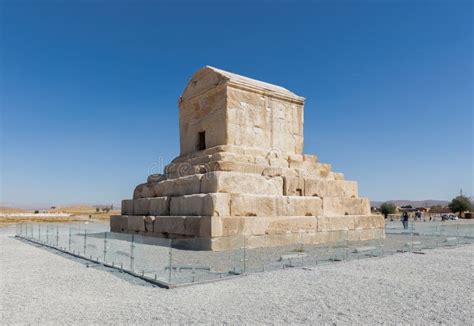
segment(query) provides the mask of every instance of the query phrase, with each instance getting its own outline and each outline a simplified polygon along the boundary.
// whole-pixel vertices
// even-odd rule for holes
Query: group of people
[[[401,219],[403,226],[404,229],[408,229],[408,226],[409,216],[408,212],[403,212]],[[414,220],[417,221],[424,221],[423,216],[421,211],[416,211],[418,212],[415,212]],[[432,219],[430,214],[430,216],[430,222]]]

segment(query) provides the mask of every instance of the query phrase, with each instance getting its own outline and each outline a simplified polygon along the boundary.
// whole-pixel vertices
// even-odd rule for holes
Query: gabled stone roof
[[[205,93],[208,90],[222,84],[232,85],[246,90],[260,92],[266,95],[281,97],[303,102],[304,101],[304,97],[299,96],[283,87],[250,78],[209,66],[206,66],[195,73],[182,93],[181,100],[186,100],[198,95]]]

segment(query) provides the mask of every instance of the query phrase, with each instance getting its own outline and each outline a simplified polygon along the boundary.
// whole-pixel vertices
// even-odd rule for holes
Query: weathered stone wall
[[[197,151],[198,141],[198,133],[204,131],[206,134],[205,138],[206,148],[210,148],[215,146],[227,144],[226,129],[226,88],[222,86],[207,91],[203,94],[180,102],[179,118],[180,130],[180,137],[181,155],[192,153]]]
[[[181,155],[164,168],[164,173],[149,176],[146,182],[136,186],[132,198],[122,202],[122,215],[111,218],[111,230],[115,232],[129,232],[168,238],[206,238],[208,249],[217,250],[229,248],[237,244],[228,237],[244,235],[253,246],[281,245],[297,242],[318,243],[338,240],[342,233],[346,238],[359,240],[383,237],[383,217],[371,215],[369,199],[358,197],[357,182],[344,180],[344,174],[331,171],[331,164],[320,163],[316,155],[303,154],[303,111],[304,99],[281,87],[253,80],[213,68],[206,67],[194,75],[180,98],[179,107]],[[205,132],[205,150],[198,150],[199,132]]]
[[[303,105],[289,99],[280,99],[274,97],[232,87],[227,87],[227,144],[253,147],[265,150],[268,152],[275,151],[285,153],[290,153],[301,154],[303,150]]]

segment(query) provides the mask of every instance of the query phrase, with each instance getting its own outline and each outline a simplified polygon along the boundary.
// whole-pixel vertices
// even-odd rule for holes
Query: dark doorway
[[[198,143],[197,150],[201,151],[202,150],[206,149],[205,132],[203,131],[198,133]]]

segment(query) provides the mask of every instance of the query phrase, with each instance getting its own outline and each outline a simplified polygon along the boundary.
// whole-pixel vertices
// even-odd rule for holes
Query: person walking
[[[408,229],[408,221],[409,219],[407,211],[406,213],[405,211],[402,215],[402,221],[403,227],[404,229]]]

